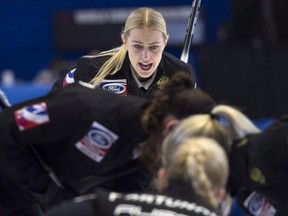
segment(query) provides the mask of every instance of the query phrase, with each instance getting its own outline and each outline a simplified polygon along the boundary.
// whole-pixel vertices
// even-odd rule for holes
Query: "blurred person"
[[[43,69],[41,70],[35,75],[33,79],[33,83],[41,85],[52,85],[55,81],[55,76],[54,72],[50,69]]]
[[[8,87],[10,87],[14,86],[16,82],[15,73],[13,70],[9,69],[6,69],[2,71],[1,74],[1,85]]]
[[[194,87],[194,83],[189,74],[184,72],[176,74],[162,89],[155,92],[152,98],[147,99],[133,96],[124,97],[82,82],[69,85],[61,91],[21,103],[6,109],[0,114],[0,173],[2,180],[0,187],[12,188],[10,178],[17,184],[17,191],[10,190],[1,191],[0,198],[1,202],[10,211],[9,215],[31,215],[31,208],[35,210],[36,216],[39,209],[35,208],[35,203],[44,209],[66,199],[89,193],[96,187],[100,186],[115,191],[126,191],[144,190],[150,188],[153,175],[148,168],[154,169],[154,163],[148,160],[158,155],[158,147],[162,140],[177,121],[192,114],[209,112],[214,105],[214,101],[208,94]]]
[[[262,215],[273,216],[286,216],[288,212],[288,175],[287,171],[288,167],[288,142],[287,138],[288,132],[288,119],[287,115],[273,122],[273,123],[260,133],[256,134],[250,134],[234,144],[230,156],[231,169],[234,173],[231,173],[230,188],[231,193],[238,198],[236,199],[246,214],[254,216]]]
[[[77,61],[77,66],[64,77],[55,82],[52,88],[52,92],[64,87],[74,82],[79,80],[90,83],[94,85],[113,92],[124,95],[135,95],[141,97],[147,97],[157,90],[162,88],[163,84],[169,80],[171,76],[179,71],[187,72],[193,79],[194,86],[196,83],[194,73],[190,64],[186,63],[166,52],[164,50],[169,38],[165,20],[159,12],[151,8],[145,7],[140,7],[131,12],[126,21],[125,26],[121,34],[122,44],[121,46],[110,50],[101,52],[94,56],[84,56]]]
[[[187,139],[193,137],[204,136],[215,139],[223,148],[228,155],[230,151],[233,140],[241,138],[247,134],[253,133],[257,133],[260,131],[253,123],[249,118],[239,111],[233,107],[228,105],[216,105],[211,109],[210,113],[206,114],[196,114],[184,119],[171,131],[169,135],[171,138],[174,145],[179,145]],[[219,208],[222,216],[230,215],[232,201],[230,196],[223,191],[223,199]],[[173,154],[173,149],[166,148],[167,154]]]
[[[180,143],[185,139],[197,136],[205,136],[215,139],[226,151],[229,157],[230,174],[227,189],[231,197],[235,197],[241,208],[245,213],[245,215],[254,216],[282,216],[287,215],[288,210],[287,171],[288,166],[287,147],[288,117],[285,116],[276,121],[261,132],[245,115],[234,108],[226,105],[217,105],[212,109],[210,114],[194,115],[185,119],[176,127],[170,132],[169,136],[174,137],[174,144]]]
[[[225,188],[228,176],[228,162],[226,154],[219,144],[213,139],[201,137],[188,139],[176,145],[170,140],[168,135],[163,144],[162,154],[162,165],[158,172],[157,183],[157,192],[145,191],[147,192],[119,193],[98,189],[95,193],[78,197],[71,201],[63,203],[47,212],[46,216],[79,216],[84,214],[87,216],[99,215],[103,216],[122,215],[131,215],[135,216],[146,215],[159,215],[164,216],[168,215],[213,216],[217,215],[216,210],[219,203],[219,196]],[[166,151],[167,148],[172,151]]]

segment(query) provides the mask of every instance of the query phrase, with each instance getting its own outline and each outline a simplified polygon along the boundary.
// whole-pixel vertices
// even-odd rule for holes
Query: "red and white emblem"
[[[46,103],[44,102],[36,104],[29,106],[27,106],[15,111],[15,114],[14,112],[16,122],[20,131],[23,131],[27,129],[36,127],[42,124],[49,122],[49,117]]]

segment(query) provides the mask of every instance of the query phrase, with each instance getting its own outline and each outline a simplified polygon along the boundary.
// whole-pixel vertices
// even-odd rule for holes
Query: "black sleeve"
[[[0,199],[1,205],[6,208],[5,209],[7,215],[12,216],[41,216],[44,214],[43,213],[40,207],[30,194],[28,192],[23,185],[19,184],[16,180],[8,175],[3,175],[3,172],[1,172],[0,185],[0,192],[1,190]]]
[[[3,111],[1,114],[0,123],[2,124],[1,128],[5,129],[6,136],[11,136],[16,144],[15,136],[23,143],[29,141],[30,144],[52,143],[56,141],[67,139],[77,132],[81,134],[82,128],[87,129],[92,121],[90,108],[80,99],[81,95],[86,93],[85,88],[76,88],[80,85],[76,83],[63,91],[59,91],[55,94],[51,94],[23,102]],[[1,133],[4,133],[3,129]],[[8,144],[8,141],[4,142]],[[1,136],[1,140],[3,140]]]
[[[82,103],[79,97],[83,92],[76,93],[78,88],[74,88],[75,84],[68,87],[54,95],[50,95],[27,101],[4,110],[0,115],[0,129],[1,133],[0,140],[0,202],[10,211],[17,212],[10,215],[24,215],[24,211],[29,215],[40,215],[40,209],[29,190],[45,192],[47,174],[43,169],[33,153],[28,146],[32,145],[37,146],[43,146],[47,150],[51,149],[51,144],[59,142],[59,144],[67,142],[74,139],[78,140],[84,133],[91,124],[91,114],[88,107]],[[55,152],[54,157],[57,152],[57,148]],[[85,92],[85,88],[81,88]]]
[[[73,71],[73,76],[74,82],[81,80],[81,81],[88,82],[95,76],[95,68],[91,62],[94,58],[87,56],[83,56],[77,60],[77,64],[76,68],[71,69],[68,73],[64,75],[57,80],[56,80],[52,86],[50,93],[52,93],[56,92],[66,86],[70,84],[66,82],[66,76]]]
[[[54,93],[63,88],[63,83],[64,77],[62,77],[60,78],[53,83],[53,85],[52,85],[50,90],[49,93]]]
[[[85,216],[108,216],[113,215],[113,213],[114,205],[109,203],[108,198],[108,196],[109,192],[104,189],[96,189],[94,193],[84,195],[76,197],[72,200],[65,201],[58,205],[51,208],[46,211],[45,216],[83,216],[83,212]]]
[[[105,189],[103,189],[97,188],[94,193],[84,195],[76,197],[72,200],[69,200],[62,203],[47,210],[45,216],[83,216],[83,214],[86,216],[109,216],[114,215],[113,212],[115,208],[115,206],[117,202],[111,203],[113,202],[110,202],[108,197],[110,193]]]
[[[96,67],[94,65],[96,64],[92,63],[98,58],[94,58],[89,56],[84,56],[77,60],[77,67],[75,71],[75,75],[74,77],[75,81],[79,81],[80,80],[84,82],[89,82],[93,79],[97,72],[98,71]]]
[[[84,216],[82,215],[89,216],[93,216],[97,215],[92,204],[89,202],[82,202],[78,203],[72,202],[65,202],[65,203],[50,209],[46,212],[45,216],[72,216],[70,215],[77,216]]]

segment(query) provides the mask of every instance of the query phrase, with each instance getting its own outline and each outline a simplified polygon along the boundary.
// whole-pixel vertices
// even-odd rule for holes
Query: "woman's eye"
[[[157,50],[159,46],[157,45],[152,45],[154,46],[150,46],[150,50]]]
[[[135,43],[134,48],[138,49],[142,49],[144,47],[141,45],[136,44]]]

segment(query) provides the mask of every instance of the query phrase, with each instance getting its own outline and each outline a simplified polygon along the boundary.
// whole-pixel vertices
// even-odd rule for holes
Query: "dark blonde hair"
[[[198,137],[187,139],[179,145],[174,145],[174,137],[168,135],[166,139],[164,140],[162,148],[162,165],[167,172],[168,184],[169,186],[169,180],[186,182],[190,183],[195,192],[206,202],[215,208],[217,208],[218,204],[217,200],[213,192],[216,189],[224,188],[227,182],[229,169],[228,168],[228,161],[227,156],[222,147],[213,139],[205,137]],[[173,153],[171,155],[171,149],[173,149]]]
[[[140,29],[147,28],[160,31],[163,35],[164,40],[168,37],[166,24],[165,20],[161,14],[157,11],[151,8],[145,7],[140,7],[131,12],[126,21],[125,26],[122,32],[122,35],[124,38],[130,35],[129,34],[130,30],[135,29]],[[98,56],[108,56],[110,57],[102,66],[96,76],[89,82],[97,87],[107,75],[112,75],[118,72],[121,68],[125,59],[127,51],[126,45],[122,44],[122,46],[103,52],[99,53]]]
[[[235,108],[227,105],[218,105],[213,107],[209,113],[203,114],[196,114],[182,120],[178,124],[169,134],[164,140],[162,150],[162,166],[172,166],[175,170],[170,172],[169,177],[171,179],[177,178],[184,173],[185,170],[179,168],[173,167],[173,160],[176,160],[174,155],[178,148],[182,148],[182,144],[193,138],[204,137],[215,140],[222,148],[228,156],[233,140],[240,138],[248,134],[259,133],[260,131],[247,116]],[[211,170],[205,169],[206,175],[199,164],[200,160],[196,160],[196,155],[194,158],[190,157],[189,167],[185,167],[191,169],[191,173],[188,175],[191,177],[195,191],[211,204],[215,205],[215,200],[210,192],[211,188],[215,188],[220,186],[226,178],[223,179],[222,175],[226,175],[224,171],[219,167],[217,169],[217,161],[214,161],[216,167],[210,166]],[[188,161],[188,156],[182,159],[178,156],[180,160],[184,161],[184,159]]]
[[[216,105],[211,109],[210,113],[202,114],[196,114],[184,119],[175,127],[171,133],[175,140],[173,141],[175,144],[183,142],[184,139],[187,139],[192,137],[201,136],[209,137],[215,139],[224,148],[227,153],[229,153],[233,140],[241,138],[248,134],[260,133],[260,131],[252,121],[245,115],[234,107],[227,105]]]
[[[166,24],[165,20],[161,14],[161,13],[151,8],[145,7],[140,7],[132,12],[128,17],[126,21],[124,29],[122,33],[124,36],[128,35],[130,30],[137,28],[147,28],[159,31],[162,33],[164,38],[168,37]]]

